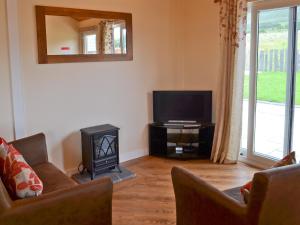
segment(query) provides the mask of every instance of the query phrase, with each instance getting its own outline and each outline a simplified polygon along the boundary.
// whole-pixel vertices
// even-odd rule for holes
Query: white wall
[[[9,140],[13,139],[13,124],[12,107],[11,94],[10,77],[8,47],[7,27],[6,12],[6,7],[5,0],[0,0],[0,136],[1,136]]]
[[[19,0],[19,14],[21,57],[21,65],[24,95],[26,131],[27,135],[33,134],[41,131],[46,133],[50,160],[59,167],[67,171],[76,168],[81,161],[80,128],[106,123],[110,123],[121,128],[120,133],[120,151],[121,161],[146,154],[148,150],[147,124],[152,121],[152,105],[151,94],[153,90],[164,89],[216,89],[218,61],[218,7],[210,0],[119,0],[29,0],[23,1]],[[134,60],[127,62],[107,62],[56,64],[41,65],[37,64],[37,49],[34,5],[42,5],[129,12],[133,13],[133,38]],[[6,72],[6,94],[10,92],[8,81],[8,72]],[[6,122],[12,126],[11,117]],[[3,59],[1,63],[7,61],[7,56]],[[11,112],[5,112],[9,118]]]
[[[211,0],[173,0],[172,5],[172,12],[171,16],[172,26],[172,32],[171,36],[173,53],[172,52],[173,67],[175,70],[175,76],[179,85],[186,90],[212,90],[214,94],[213,109],[213,121],[215,117],[215,115],[217,84],[219,75],[220,58],[219,33],[219,6]]]
[[[80,128],[106,123],[110,123],[121,128],[120,133],[120,156],[123,160],[136,156],[143,155],[148,150],[147,131],[147,125],[152,119],[151,92],[156,89],[175,89],[179,87],[174,76],[171,57],[171,32],[170,28],[171,0],[117,0],[75,0],[71,1],[51,0],[28,0],[19,2],[19,15],[22,65],[25,108],[25,118],[27,126],[27,134],[32,134],[42,131],[46,133],[50,160],[63,169],[67,170],[75,168],[81,162]],[[108,62],[86,63],[55,64],[41,65],[37,64],[36,34],[34,5],[46,5],[105,10],[129,12],[133,13],[134,60],[127,62]]]
[[[219,62],[220,58],[219,51],[220,53],[219,44],[219,10],[218,5],[211,0],[185,0],[184,9],[184,50],[184,89],[201,90],[213,90],[216,95],[217,88],[217,82],[219,74]],[[214,102],[214,109],[215,107],[215,100]],[[216,97],[214,94],[214,100]]]

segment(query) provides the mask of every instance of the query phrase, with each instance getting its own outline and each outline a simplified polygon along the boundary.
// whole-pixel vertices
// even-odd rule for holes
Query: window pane
[[[123,54],[126,54],[127,53],[126,44],[126,33],[127,35],[126,29],[122,29],[122,38],[123,50]]]
[[[289,22],[289,8],[284,8],[282,9],[268,10],[260,11],[258,21],[259,21],[258,54],[258,69],[257,74],[256,107],[255,136],[255,154],[261,155],[272,158],[282,158],[284,151],[284,140],[286,109],[286,92],[287,70],[287,54],[288,44]]]
[[[86,52],[88,54],[96,54],[97,50],[97,43],[96,45],[97,39],[96,34],[91,34],[93,35],[87,35],[85,36]]]
[[[114,53],[116,54],[120,54],[122,53],[121,50],[121,30],[120,26],[118,26],[114,28],[114,49],[115,49]]]

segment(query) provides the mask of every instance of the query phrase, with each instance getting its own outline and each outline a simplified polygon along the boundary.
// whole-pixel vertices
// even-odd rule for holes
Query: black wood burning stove
[[[108,124],[103,125],[81,129],[82,148],[82,152],[83,166],[91,175],[91,180],[97,175],[107,171],[108,170],[116,168],[121,172],[119,166],[119,146],[118,142],[119,132],[119,128],[113,126]]]

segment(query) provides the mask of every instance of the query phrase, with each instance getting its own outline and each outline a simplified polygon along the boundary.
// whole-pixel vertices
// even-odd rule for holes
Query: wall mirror
[[[36,6],[37,37],[38,47],[38,61],[40,64],[55,63],[78,62],[113,61],[128,61],[133,59],[132,34],[132,15],[128,13],[111,12],[79,9],[75,9],[43,6]]]

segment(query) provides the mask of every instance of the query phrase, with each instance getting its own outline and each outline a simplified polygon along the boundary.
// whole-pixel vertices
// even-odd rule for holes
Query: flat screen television
[[[154,122],[159,123],[181,122],[182,123],[186,122],[205,123],[211,123],[212,117],[212,91],[153,91],[153,106]]]

